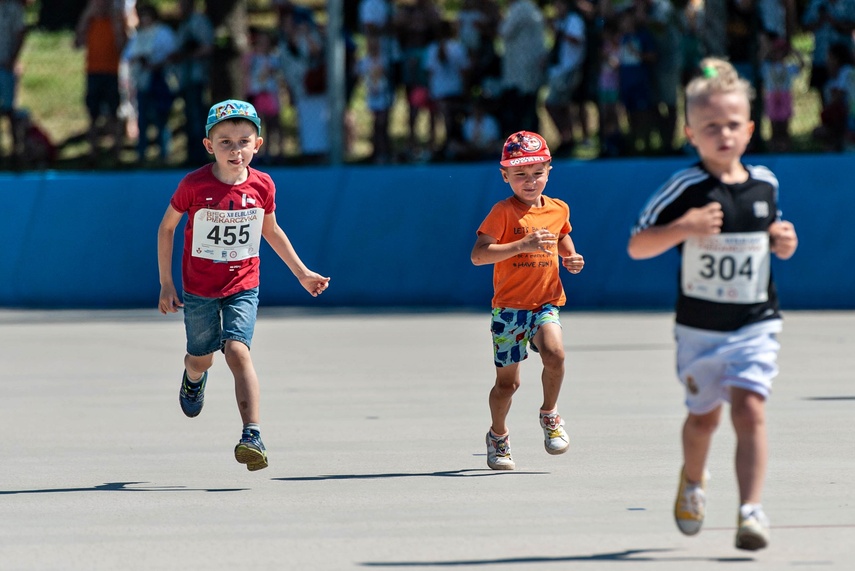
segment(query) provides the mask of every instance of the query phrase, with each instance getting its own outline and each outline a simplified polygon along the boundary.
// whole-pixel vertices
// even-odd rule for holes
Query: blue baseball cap
[[[257,127],[259,135],[261,134],[261,121],[253,105],[244,101],[231,99],[217,103],[210,108],[206,125],[206,138],[213,126],[225,120],[232,119],[245,119],[250,121]]]

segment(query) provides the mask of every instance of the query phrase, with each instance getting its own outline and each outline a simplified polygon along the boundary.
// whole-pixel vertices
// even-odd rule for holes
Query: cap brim
[[[536,164],[551,161],[552,157],[550,156],[524,156],[520,157],[516,157],[500,161],[500,165],[503,167],[518,166],[523,166],[531,164]]]

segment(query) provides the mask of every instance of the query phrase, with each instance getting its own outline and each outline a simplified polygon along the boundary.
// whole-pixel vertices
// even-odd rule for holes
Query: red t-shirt
[[[533,310],[547,303],[562,307],[566,300],[559,273],[562,264],[556,251],[520,253],[510,258],[494,264],[493,284],[494,288],[493,307]],[[543,228],[560,238],[570,233],[569,208],[565,202],[542,195],[543,205],[539,207],[530,207],[513,196],[496,204],[478,229],[478,234],[485,234],[496,239],[499,244],[510,243],[524,238],[526,234]]]
[[[209,298],[221,298],[259,286],[259,264],[260,228],[264,215],[275,212],[275,186],[269,175],[248,167],[248,177],[243,183],[232,185],[221,182],[212,174],[213,164],[209,164],[186,175],[179,184],[170,203],[176,211],[189,214],[185,228],[182,267],[183,289],[192,294]],[[194,245],[194,230],[200,231]]]

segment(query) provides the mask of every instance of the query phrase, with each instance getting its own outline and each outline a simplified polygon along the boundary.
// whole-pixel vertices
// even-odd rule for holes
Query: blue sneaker
[[[198,416],[203,407],[204,401],[204,391],[207,378],[207,371],[204,373],[197,386],[191,385],[185,369],[183,376],[181,388],[179,394],[179,401],[181,408],[185,415],[192,418]]]
[[[240,441],[235,448],[235,457],[238,462],[245,465],[249,471],[256,471],[267,467],[268,463],[265,448],[258,431],[249,429],[244,429]]]

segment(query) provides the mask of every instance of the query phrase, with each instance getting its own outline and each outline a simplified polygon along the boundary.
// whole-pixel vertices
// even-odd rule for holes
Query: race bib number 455
[[[264,209],[252,208],[243,210],[228,211],[208,209],[200,209],[194,216],[192,251],[192,256],[220,262],[236,261],[258,256],[262,231]]]
[[[770,260],[769,237],[766,232],[751,232],[749,233],[727,233],[687,239],[683,247],[682,272],[681,284],[683,293],[690,297],[723,303],[752,304],[767,301],[770,272]]]

